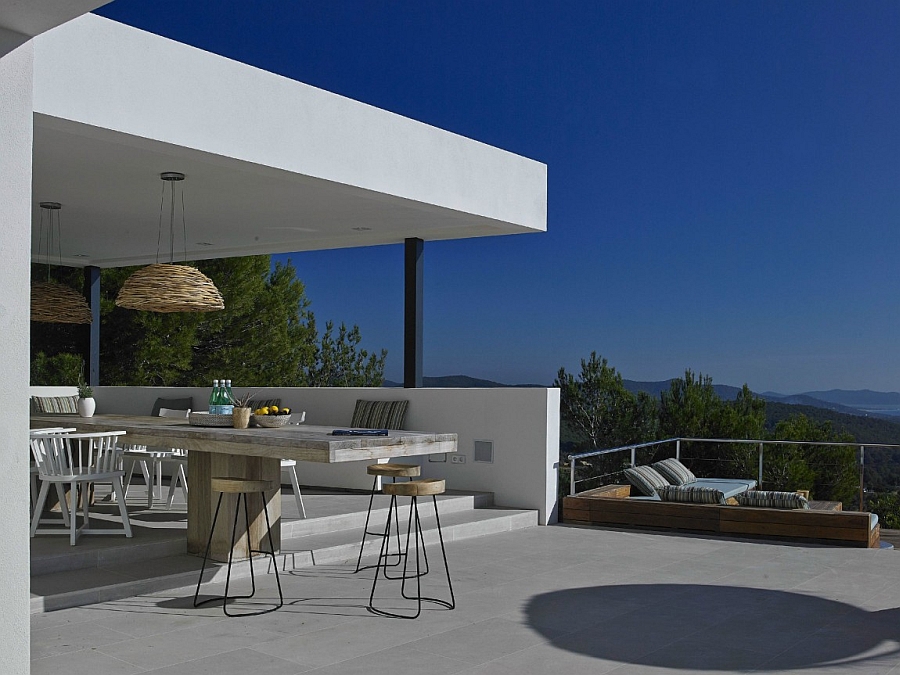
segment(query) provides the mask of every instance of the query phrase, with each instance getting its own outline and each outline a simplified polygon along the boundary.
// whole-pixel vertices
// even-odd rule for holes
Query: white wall
[[[30,41],[6,53],[0,50],[0,261],[0,344],[0,410],[4,410],[3,423],[0,427],[0,456],[3,466],[0,476],[0,490],[4,505],[2,554],[0,561],[0,674],[29,673],[30,606],[29,601],[29,549],[28,410],[22,396],[29,383],[30,275],[31,184],[32,176],[32,86],[33,48]],[[3,43],[10,46],[17,42],[5,31]]]
[[[35,110],[49,116],[241,160],[486,217],[545,231],[547,206],[546,165],[332,93],[94,15],[85,15],[36,39]]]
[[[358,398],[384,400],[406,399],[410,402],[404,426],[410,430],[458,433],[458,454],[466,456],[466,463],[438,462],[422,457],[423,476],[446,478],[450,488],[493,492],[497,506],[539,510],[541,525],[556,521],[557,469],[559,442],[559,390],[538,388],[465,389],[274,388],[257,390],[258,398],[279,398],[296,412],[305,411],[307,424],[343,427],[350,425],[355,402]],[[156,397],[193,396],[195,409],[205,409],[210,388],[96,387],[97,413],[149,414]],[[301,479],[303,484],[365,489],[372,485],[365,471],[365,462],[334,465],[303,463]],[[492,464],[473,462],[473,452],[475,440],[493,440],[494,460]],[[234,393],[241,394],[246,390],[237,387]]]

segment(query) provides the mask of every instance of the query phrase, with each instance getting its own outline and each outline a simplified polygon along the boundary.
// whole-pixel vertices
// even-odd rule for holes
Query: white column
[[[28,674],[30,666],[30,584],[29,533],[28,407],[29,367],[31,204],[33,120],[32,92],[33,48],[28,39],[0,28],[0,263],[0,410],[4,414],[0,430],[0,492],[4,502],[3,549],[0,561],[0,672],[11,675]]]

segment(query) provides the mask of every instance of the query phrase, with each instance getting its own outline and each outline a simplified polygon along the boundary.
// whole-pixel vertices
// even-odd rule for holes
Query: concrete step
[[[86,536],[79,538],[77,545],[73,547],[68,546],[67,535],[60,524],[60,535],[41,535],[31,540],[31,576],[42,575],[69,570],[105,568],[115,565],[146,561],[187,553],[184,524],[187,515],[183,512],[157,509],[152,511],[140,511],[131,515],[134,537],[129,539],[117,533],[108,537]],[[351,495],[343,497],[353,502],[345,512],[300,519],[292,494],[283,495],[282,536],[284,540],[309,535],[351,530],[360,534],[365,523],[369,495]],[[441,514],[448,514],[490,507],[493,503],[493,493],[448,493],[438,498]],[[99,528],[108,527],[112,530],[122,527],[115,505],[101,503],[91,512],[92,525]],[[384,523],[390,496],[378,494],[374,500],[371,523]],[[431,512],[431,500],[423,500],[422,513]],[[144,522],[151,520],[153,525],[168,524],[174,527],[143,527]],[[406,518],[409,506],[401,508],[401,518]]]
[[[95,567],[58,571],[31,576],[31,612],[37,613],[130,597],[139,595],[195,585],[202,562],[200,558],[182,552],[150,559],[124,560],[99,564]],[[356,565],[365,514],[358,529],[348,528],[327,533],[310,534],[282,539],[282,552],[277,557],[280,570],[290,570],[328,564],[342,564],[353,570]],[[440,515],[444,542],[449,542],[537,526],[537,512],[502,508],[470,509],[444,512],[442,501]],[[426,544],[430,547],[438,541],[433,514],[429,504],[422,503],[420,513]],[[363,561],[364,566],[374,564],[381,544],[381,537],[371,536],[367,538]],[[225,582],[225,565],[215,564],[207,567],[204,582]],[[246,577],[250,571],[248,561],[241,561],[232,567],[232,580]],[[371,521],[383,527],[386,510],[380,519]],[[264,569],[272,564],[260,560]],[[405,531],[406,524],[401,515],[401,526]],[[255,562],[257,575],[261,566]]]

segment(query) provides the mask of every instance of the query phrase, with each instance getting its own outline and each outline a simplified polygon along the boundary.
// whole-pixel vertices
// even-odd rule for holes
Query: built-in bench
[[[878,548],[880,544],[880,527],[872,513],[837,510],[840,506],[831,506],[834,510],[816,508],[814,501],[811,509],[782,509],[733,505],[681,503],[629,498],[630,486],[620,485],[607,485],[563,499],[562,519],[565,523],[612,526],[658,528],[764,538],[781,538],[856,547]]]

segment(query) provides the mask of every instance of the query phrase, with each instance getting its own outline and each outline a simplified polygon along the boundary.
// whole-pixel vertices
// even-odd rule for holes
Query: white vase
[[[96,403],[94,398],[90,397],[91,398],[79,398],[77,404],[78,412],[81,417],[89,418],[93,416],[96,408]]]

